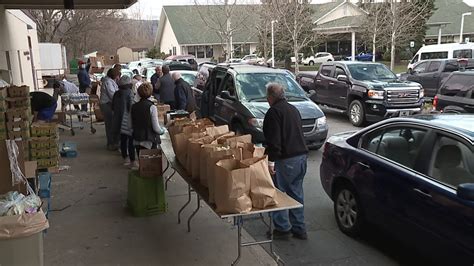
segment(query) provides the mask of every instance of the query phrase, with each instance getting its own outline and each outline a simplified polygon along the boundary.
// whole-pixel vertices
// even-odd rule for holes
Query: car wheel
[[[315,65],[314,64],[314,61],[310,61],[309,64],[311,66]]]
[[[365,121],[365,112],[363,104],[358,100],[353,100],[350,105],[349,107],[349,111],[348,113],[350,122],[355,126],[360,127],[364,125]]]
[[[342,183],[337,187],[334,200],[334,212],[337,224],[340,230],[345,234],[351,236],[355,236],[360,235],[364,224],[364,218],[362,213],[362,209],[359,198],[352,185],[348,183]]]
[[[243,125],[242,127],[241,123],[237,122],[233,122],[231,126],[232,131],[234,131],[236,135],[242,135],[246,134],[244,132]]]

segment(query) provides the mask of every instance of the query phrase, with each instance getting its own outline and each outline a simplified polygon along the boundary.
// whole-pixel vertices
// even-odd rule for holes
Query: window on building
[[[206,58],[213,58],[213,47],[211,46],[205,46],[206,50]]]
[[[205,47],[203,46],[197,46],[197,51],[196,58],[205,58]]]
[[[176,51],[176,47],[172,47],[172,55],[176,55],[178,53]]]

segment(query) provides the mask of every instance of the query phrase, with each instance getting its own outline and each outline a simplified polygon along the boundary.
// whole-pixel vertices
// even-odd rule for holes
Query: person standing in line
[[[193,92],[191,86],[183,79],[182,78],[180,73],[178,72],[173,72],[172,77],[175,82],[175,88],[174,92],[175,96],[175,106],[177,110],[184,110],[190,113],[194,112],[196,108],[196,105]]]
[[[132,135],[132,128],[130,115],[131,107],[133,103],[132,80],[129,76],[123,75],[118,82],[118,86],[119,90],[114,94],[112,102],[113,118],[113,125],[114,135],[120,135],[120,147],[122,156],[124,160],[124,166],[134,166],[137,164],[135,160],[135,152]]]
[[[107,140],[107,149],[112,151],[113,150],[117,150],[118,146],[118,136],[113,136],[112,122],[113,118],[112,103],[113,97],[115,93],[118,89],[117,81],[120,76],[119,70],[115,68],[112,68],[107,71],[107,75],[101,80],[102,86],[101,85],[99,106],[102,113],[104,117],[105,128]]]
[[[153,88],[153,95],[158,102],[159,99],[159,93],[156,87],[155,87],[158,80],[163,74],[162,71],[162,66],[156,66],[155,69],[155,73],[151,76],[150,81]]]
[[[82,93],[86,93],[90,94],[91,88],[91,80],[89,75],[90,65],[82,61],[79,61],[79,70],[77,75],[79,83],[79,92]],[[81,110],[85,112],[87,112],[87,104],[82,104],[81,106]]]
[[[161,144],[160,135],[164,134],[164,130],[160,125],[158,119],[158,109],[153,103],[150,98],[152,95],[153,89],[151,84],[145,81],[138,89],[138,93],[141,99],[138,103],[133,104],[131,111],[133,138],[134,143],[138,156],[141,149],[154,149],[158,147],[157,145]],[[139,165],[134,165],[134,170]]]
[[[138,74],[136,74],[133,76],[132,83],[132,89],[134,97],[134,103],[136,103],[140,101],[140,96],[139,96],[137,91],[139,86],[143,83],[142,78],[142,76]]]
[[[277,83],[270,83],[266,85],[267,93],[267,100],[270,106],[265,116],[263,124],[263,129],[269,162],[269,170],[273,177],[275,186],[303,205],[304,202],[303,181],[307,167],[307,157],[308,149],[305,143],[302,127],[302,121],[301,116],[298,110],[286,100],[283,86]],[[275,238],[287,238],[291,234],[296,238],[306,240],[307,236],[304,218],[304,207],[296,209],[292,209],[288,211],[278,211],[272,213],[275,228],[273,234]]]
[[[158,91],[160,99],[160,102],[170,105],[171,110],[175,109],[175,97],[174,92],[175,88],[175,84],[172,77],[171,76],[169,66],[165,65],[162,68],[162,74],[163,74],[157,81],[155,85],[156,91]]]

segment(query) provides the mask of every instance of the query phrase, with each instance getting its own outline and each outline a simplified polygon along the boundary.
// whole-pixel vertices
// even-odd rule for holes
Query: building
[[[120,63],[128,63],[132,61],[137,61],[141,59],[146,58],[146,55],[148,51],[148,48],[144,47],[128,47],[124,46],[117,49],[117,53],[119,60]]]
[[[41,69],[40,63],[39,48],[36,28],[36,24],[26,15],[21,10],[10,10],[3,8],[0,4],[0,35],[3,38],[0,38],[0,78],[13,85],[26,85],[32,88],[39,88],[42,73],[37,69]]]
[[[203,61],[211,59],[219,60],[225,57],[226,49],[226,42],[217,33],[217,24],[225,25],[225,17],[220,7],[214,6],[190,5],[192,6],[164,6],[162,9],[155,42],[155,46],[159,46],[163,53],[171,55],[183,55],[190,54],[196,56],[197,61]],[[256,5],[236,5],[229,20],[231,24],[236,26],[228,26],[235,29],[232,35],[233,56],[238,57],[255,52],[257,47],[258,39],[256,24],[258,19],[252,9]]]
[[[426,34],[425,40],[427,44],[447,43],[467,41],[474,42],[474,12],[473,8],[461,0],[436,0],[435,4],[437,9],[429,20],[427,24],[429,28]],[[460,29],[462,14],[468,12],[473,12],[473,15],[465,16],[463,31],[463,40],[460,40]]]

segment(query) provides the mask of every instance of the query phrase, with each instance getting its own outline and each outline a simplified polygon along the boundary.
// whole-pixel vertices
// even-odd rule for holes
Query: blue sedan
[[[378,123],[357,132],[339,134],[329,138],[325,145],[320,170],[321,181],[324,189],[334,203],[334,212],[338,226],[343,233],[352,236],[363,234],[373,224],[391,233],[396,237],[420,251],[427,253],[453,265],[470,264],[474,263],[474,115],[445,115],[422,115],[404,118],[393,118]]]
[[[373,54],[369,52],[370,53],[360,53],[356,55],[355,56],[356,61],[372,61],[373,55]],[[352,56],[348,56],[347,58],[346,56],[346,60],[352,60],[351,57]]]

